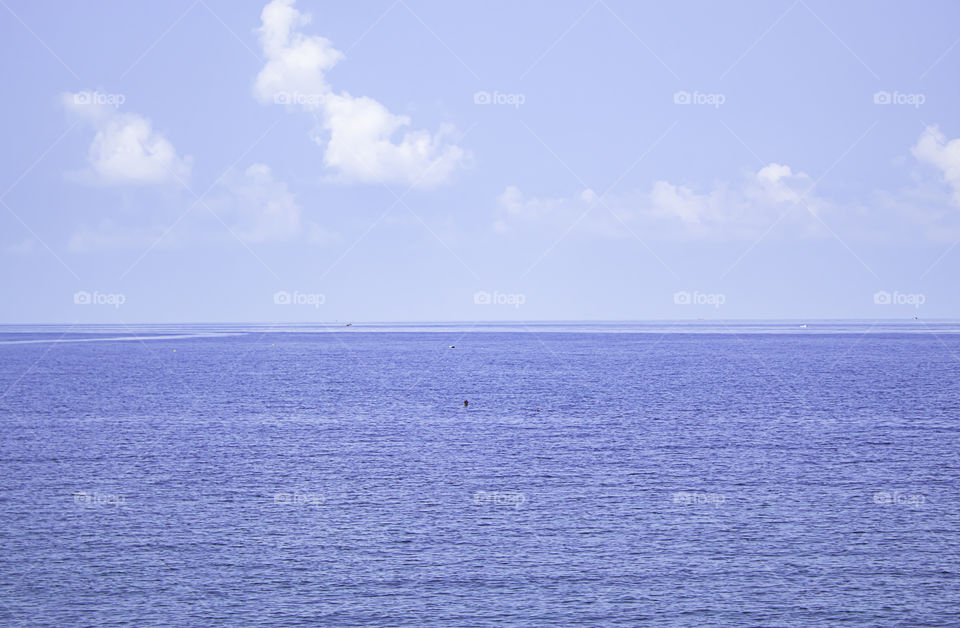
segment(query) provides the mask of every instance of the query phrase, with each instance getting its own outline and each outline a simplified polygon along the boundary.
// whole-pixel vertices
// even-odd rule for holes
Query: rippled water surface
[[[393,325],[271,327],[0,328],[0,625],[509,625],[957,626],[960,616],[960,342],[957,324],[796,323],[739,324]]]

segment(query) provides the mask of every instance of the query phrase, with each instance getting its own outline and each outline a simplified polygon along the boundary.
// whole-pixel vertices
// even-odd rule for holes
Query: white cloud
[[[235,237],[252,244],[301,240],[317,245],[327,244],[340,236],[304,218],[301,204],[285,182],[276,179],[269,166],[255,162],[243,171],[230,171],[217,185],[215,190],[204,202],[220,220],[214,217],[197,205],[193,211],[174,221],[178,229],[172,230],[166,222],[187,208],[178,208],[170,215],[155,215],[157,223],[149,227],[133,224],[131,214],[120,215],[118,220],[106,218],[94,227],[84,226],[73,234],[69,243],[70,250],[77,252],[94,252],[106,250],[167,248],[218,241],[231,240]]]
[[[325,96],[330,90],[324,74],[345,56],[334,48],[330,41],[320,36],[307,36],[297,31],[297,27],[307,25],[311,20],[293,7],[294,0],[276,0],[266,6],[261,13],[262,25],[258,30],[261,43],[267,62],[258,75],[254,87],[255,96],[262,102],[295,105],[317,108],[316,100]]]
[[[211,199],[209,204],[218,214],[223,216],[235,236],[249,243],[285,242],[303,240],[314,245],[324,245],[338,239],[339,235],[308,219],[303,216],[303,207],[285,182],[276,179],[270,167],[260,163],[253,163],[242,173],[230,173],[220,186],[220,194]]]
[[[699,224],[705,221],[709,215],[717,212],[714,208],[716,204],[715,193],[706,195],[702,194],[697,194],[688,187],[675,185],[665,181],[655,181],[649,194],[650,208],[655,215],[671,218],[679,218],[682,222],[692,224]]]
[[[636,191],[625,196],[598,198],[592,190],[586,190],[576,196],[565,198],[546,198],[526,197],[516,186],[509,186],[498,199],[498,211],[494,229],[502,233],[518,230],[525,225],[552,225],[563,230],[568,227],[593,205],[582,225],[594,234],[630,236],[624,224],[666,237],[754,237],[767,228],[784,213],[796,211],[793,221],[809,230],[816,229],[806,208],[818,213],[829,206],[823,199],[806,195],[811,185],[809,176],[784,165],[772,163],[754,172],[746,172],[743,180],[733,185],[715,183],[701,193],[692,187],[663,180],[654,181],[648,191]]]
[[[302,232],[301,207],[284,182],[275,180],[270,168],[263,164],[253,164],[244,172],[242,177],[235,177],[227,182],[226,186],[232,197],[229,210],[234,220],[233,230],[243,240],[251,242],[259,242],[287,240],[298,236]]]
[[[776,218],[790,206],[800,206],[805,212],[807,207],[816,214],[824,205],[821,199],[806,196],[811,186],[810,177],[802,172],[794,173],[789,166],[772,163],[755,172],[748,172],[739,184],[732,186],[723,183],[715,184],[706,193],[697,193],[689,187],[675,185],[665,181],[655,182],[649,196],[650,212],[656,216],[678,219],[689,226],[705,234],[710,231],[717,232],[726,227],[736,230],[768,224],[771,216]]]
[[[403,183],[414,187],[429,188],[448,182],[454,173],[468,158],[466,151],[450,141],[453,128],[445,127],[433,134],[422,130],[408,130],[412,123],[408,116],[392,114],[382,103],[368,97],[355,97],[346,92],[335,93],[326,81],[325,74],[345,56],[323,37],[303,34],[297,29],[309,23],[309,17],[302,15],[293,5],[295,0],[273,0],[261,13],[260,42],[267,61],[254,83],[254,94],[261,103],[277,103],[315,113],[321,119],[319,132],[313,132],[313,140],[325,148],[324,165],[335,171],[341,180],[369,183]]]
[[[495,230],[503,234],[516,232],[525,226],[535,225],[546,222],[553,223],[576,219],[575,213],[578,209],[581,213],[591,206],[596,199],[595,193],[587,188],[576,198],[545,198],[527,197],[517,186],[508,186],[498,198],[498,216],[494,224]]]
[[[911,150],[912,154],[919,161],[933,166],[939,170],[943,181],[949,185],[953,191],[952,199],[955,204],[960,205],[960,138],[947,141],[946,137],[937,126],[928,126]]]
[[[391,138],[402,129],[410,125],[410,118],[392,114],[381,104],[373,99],[330,94],[325,101],[324,127],[330,135],[324,157],[324,164],[339,171],[348,179],[366,182],[400,182],[423,188],[434,187],[449,180],[466,156],[465,151],[457,146],[444,142],[452,133],[452,128],[445,127],[435,134],[424,131],[406,131],[397,144]],[[323,139],[315,136],[315,141],[322,145]]]
[[[752,185],[748,185],[746,192],[748,196],[760,202],[785,203],[799,203],[812,185],[809,176],[802,172],[794,173],[789,166],[772,163],[759,170],[753,177]]]
[[[88,152],[89,171],[82,173],[80,179],[89,183],[105,185],[142,185],[166,183],[187,179],[193,158],[178,156],[172,144],[160,133],[153,130],[150,120],[137,114],[119,112],[117,107],[106,103],[96,97],[98,93],[85,90],[75,94],[63,94],[62,99],[63,105],[71,112],[92,125],[96,132]]]

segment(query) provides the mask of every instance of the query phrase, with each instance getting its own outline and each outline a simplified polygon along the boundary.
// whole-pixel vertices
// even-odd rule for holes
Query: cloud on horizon
[[[546,225],[564,229],[581,219],[589,232],[608,237],[630,236],[630,228],[671,238],[755,237],[785,214],[797,209],[809,220],[793,221],[795,227],[810,235],[820,232],[811,213],[818,215],[830,206],[824,199],[810,195],[811,178],[803,172],[794,172],[789,166],[772,163],[757,171],[745,173],[743,180],[733,185],[722,182],[715,183],[704,191],[663,180],[654,181],[649,190],[630,193],[624,196],[599,198],[593,190],[588,189],[575,196],[564,198],[526,197],[517,186],[509,186],[497,199],[498,207],[493,229],[504,234]]]

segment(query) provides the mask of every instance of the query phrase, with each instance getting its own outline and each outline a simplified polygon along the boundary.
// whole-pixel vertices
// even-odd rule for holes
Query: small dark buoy
[[[463,402],[464,407],[467,407],[468,405],[468,400],[464,400],[464,404]]]

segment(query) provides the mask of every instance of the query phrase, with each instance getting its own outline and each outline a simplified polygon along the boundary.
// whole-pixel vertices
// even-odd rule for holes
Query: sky
[[[0,0],[0,139],[0,323],[255,322],[894,318],[959,318],[960,245],[960,4],[793,0],[762,2],[456,2],[392,0],[366,2],[182,0],[146,3]]]

